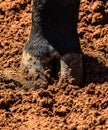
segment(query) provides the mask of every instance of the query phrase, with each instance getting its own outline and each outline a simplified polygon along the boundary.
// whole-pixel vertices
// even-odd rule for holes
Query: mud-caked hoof
[[[82,58],[82,54],[80,53],[69,53],[65,55],[64,55],[61,60],[61,64],[60,79],[64,81],[64,82],[66,81],[73,85],[82,85],[83,75],[83,69]]]
[[[52,61],[55,55],[53,52],[50,57],[45,58],[45,57],[42,59],[41,59],[38,57],[36,57],[31,54],[25,50],[24,50],[22,55],[21,68],[21,72],[23,76],[23,78],[24,86],[29,89],[32,88],[32,89],[36,89],[41,87],[45,87],[47,86],[50,79],[51,74],[52,70]]]

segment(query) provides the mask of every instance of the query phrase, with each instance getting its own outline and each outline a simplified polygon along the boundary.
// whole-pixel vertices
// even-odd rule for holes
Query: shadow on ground
[[[103,63],[99,63],[99,61],[95,58],[91,57],[87,55],[83,55],[83,66],[84,70],[83,68],[84,75],[83,86],[87,86],[90,82],[91,83],[99,84],[97,83],[101,84],[105,82],[108,82],[108,67],[104,66]]]

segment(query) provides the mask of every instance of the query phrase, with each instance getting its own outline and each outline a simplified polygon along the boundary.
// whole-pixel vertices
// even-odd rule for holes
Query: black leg
[[[30,36],[28,41],[23,51],[22,62],[22,66],[23,72],[33,76],[34,77],[34,81],[38,79],[41,83],[42,80],[46,84],[48,84],[49,79],[54,75],[58,76],[60,72],[60,78],[63,79],[64,77],[67,78],[70,83],[78,85],[81,83],[82,77],[82,59],[80,45],[79,38],[77,32],[78,11],[79,9],[80,0],[41,0],[43,1],[37,0],[33,0],[32,19],[32,24]]]

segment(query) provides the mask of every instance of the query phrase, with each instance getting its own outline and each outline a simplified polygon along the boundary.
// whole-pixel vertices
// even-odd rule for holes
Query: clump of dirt
[[[83,87],[69,85],[68,83],[64,82],[58,82],[52,85],[38,89],[35,91],[22,89],[24,85],[20,82],[11,77],[11,74],[17,78],[16,72],[18,72],[20,64],[22,49],[25,45],[30,31],[31,23],[31,0],[0,0],[0,129],[3,130],[20,130],[18,129],[25,130],[63,130],[108,130],[108,37],[108,2],[99,0],[81,0],[80,3],[79,16],[78,27],[78,31],[83,55],[84,75]],[[7,77],[3,76],[7,74]]]
[[[26,42],[28,34],[29,34],[31,23],[31,1],[29,0],[12,0],[14,1],[8,0],[2,0],[0,3],[0,70],[3,70],[3,68],[10,68],[16,70],[19,66],[19,62],[21,57],[22,49]]]

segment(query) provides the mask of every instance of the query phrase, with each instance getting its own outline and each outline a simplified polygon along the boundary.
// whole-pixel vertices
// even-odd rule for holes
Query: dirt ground
[[[31,23],[31,0],[0,0],[0,129],[3,130],[108,130],[108,0],[81,0],[80,3],[79,16],[78,27],[78,31],[81,45],[83,56],[84,75],[83,86],[73,86],[66,83],[58,83],[51,85],[47,86],[47,88],[41,88],[35,91],[22,89],[23,85],[22,83],[16,80],[12,79],[10,75],[14,72],[17,74],[20,64],[22,49],[25,45],[30,31]],[[2,76],[6,74],[9,77]]]

